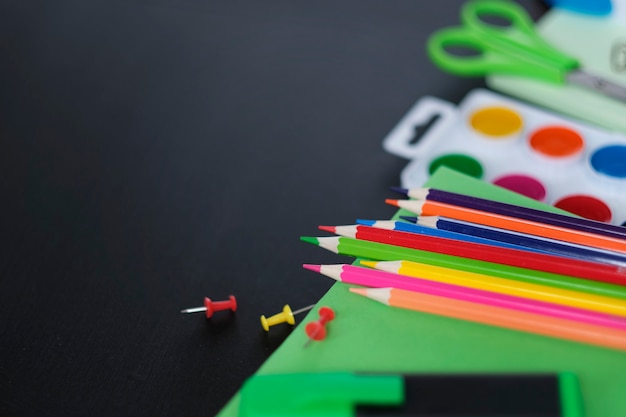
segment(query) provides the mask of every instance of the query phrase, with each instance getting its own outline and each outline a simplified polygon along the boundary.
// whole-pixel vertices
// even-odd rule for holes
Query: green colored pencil
[[[569,276],[482,261],[408,248],[351,238],[334,236],[326,237],[315,237],[301,236],[301,240],[321,247],[338,254],[353,257],[381,261],[403,260],[478,273],[536,284],[547,285],[558,288],[587,292],[593,294],[618,298],[626,300],[626,287],[600,282],[582,279]]]

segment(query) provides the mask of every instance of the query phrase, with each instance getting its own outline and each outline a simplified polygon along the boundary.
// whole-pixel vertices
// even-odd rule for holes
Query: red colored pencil
[[[436,253],[530,269],[626,286],[626,269],[620,266],[568,258],[552,255],[536,253],[530,255],[525,251],[476,243],[470,244],[452,239],[421,235],[393,230],[388,230],[360,225],[349,225],[347,226],[319,226],[320,229],[342,236]]]

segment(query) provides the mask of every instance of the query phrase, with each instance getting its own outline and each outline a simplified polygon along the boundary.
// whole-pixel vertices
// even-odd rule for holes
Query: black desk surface
[[[98,0],[8,1],[0,3],[0,337],[0,415],[128,416],[213,416],[289,334],[288,326],[276,326],[268,335],[260,328],[259,315],[279,312],[285,302],[296,308],[315,303],[332,283],[301,268],[302,263],[337,262],[336,256],[299,241],[299,235],[316,235],[318,224],[352,224],[357,217],[387,219],[396,211],[384,203],[407,161],[385,153],[380,143],[418,97],[431,94],[457,103],[471,89],[485,85],[481,79],[464,79],[438,71],[426,56],[423,42],[437,28],[457,24],[462,1],[307,1]],[[202,314],[182,315],[179,309],[201,305],[204,295],[219,300],[236,295],[240,310],[206,320]],[[542,2],[522,1],[535,18],[546,10]]]

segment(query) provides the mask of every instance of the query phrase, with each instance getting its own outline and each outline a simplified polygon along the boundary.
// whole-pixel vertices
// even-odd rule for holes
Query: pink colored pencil
[[[320,273],[343,283],[375,288],[383,288],[390,287],[464,301],[538,314],[626,331],[626,320],[620,317],[579,308],[566,306],[535,300],[455,285],[443,283],[362,267],[344,264],[330,265],[318,265],[304,264],[304,268]]]

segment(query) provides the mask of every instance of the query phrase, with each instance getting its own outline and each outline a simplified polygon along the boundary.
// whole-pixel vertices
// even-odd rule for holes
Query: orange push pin
[[[295,325],[295,315],[312,309],[315,305],[311,305],[292,312],[292,311],[289,305],[284,305],[282,312],[276,314],[266,319],[265,315],[260,316],[261,325],[265,331],[269,331],[269,327],[282,323],[286,322],[291,325]]]
[[[326,327],[327,323],[331,321],[335,318],[335,314],[332,308],[326,307],[320,307],[319,314],[320,318],[316,321],[308,323],[305,327],[305,331],[309,339],[304,346],[306,347],[312,340],[319,341],[325,339],[327,332]]]
[[[235,312],[237,308],[237,304],[236,299],[233,295],[229,295],[229,300],[215,302],[207,297],[204,298],[204,306],[200,307],[192,308],[181,310],[181,313],[187,313],[206,312],[206,317],[211,318],[214,312],[229,309]]]

